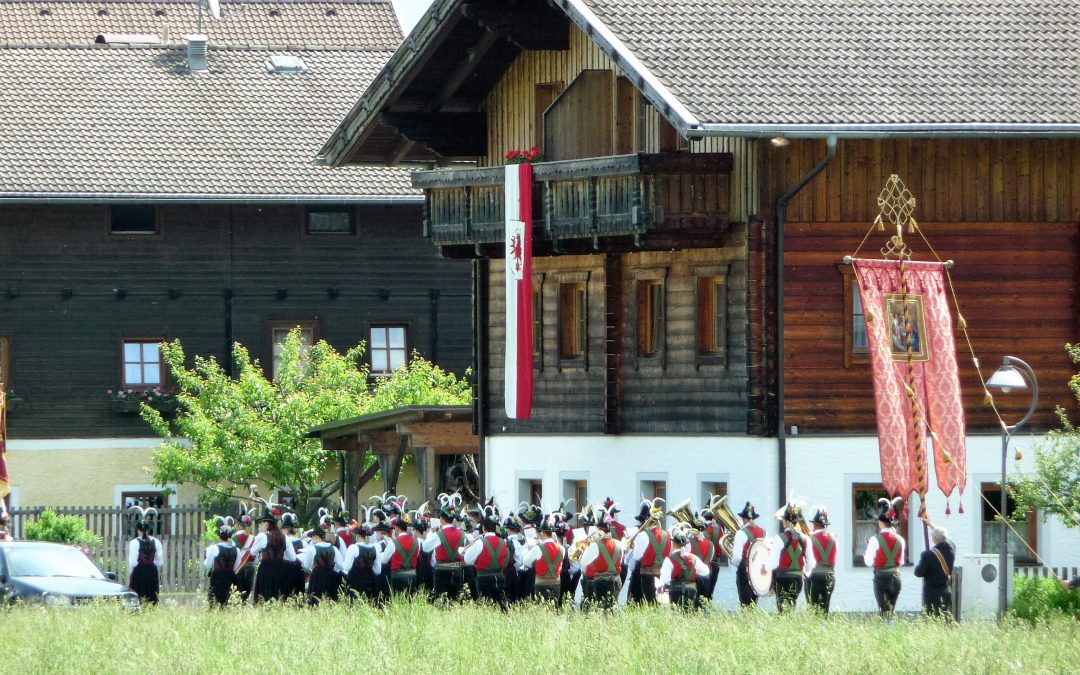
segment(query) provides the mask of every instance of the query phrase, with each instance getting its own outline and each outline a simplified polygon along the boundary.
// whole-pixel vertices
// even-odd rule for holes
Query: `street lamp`
[[[1002,421],[1001,439],[1002,443],[1000,496],[1001,534],[999,557],[999,596],[998,609],[999,617],[1005,614],[1007,607],[1007,591],[1008,587],[1007,568],[1008,542],[1008,526],[1005,519],[1007,506],[1007,453],[1009,440],[1013,432],[1029,421],[1037,406],[1039,390],[1036,374],[1027,363],[1017,357],[1005,356],[1001,365],[986,383],[987,388],[999,389],[1002,393],[1007,393],[1014,389],[1026,389],[1031,388],[1031,402],[1026,413],[1020,421],[1012,425],[1007,425]]]

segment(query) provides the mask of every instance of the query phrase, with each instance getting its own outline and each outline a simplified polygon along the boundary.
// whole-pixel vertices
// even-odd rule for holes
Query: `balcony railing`
[[[538,235],[552,241],[643,234],[655,231],[701,231],[726,227],[730,196],[729,177],[732,161],[731,154],[682,154],[630,155],[536,163],[534,167],[533,219]],[[504,232],[504,168],[500,167],[436,170],[413,173],[413,185],[426,192],[425,231],[438,246],[503,242]]]

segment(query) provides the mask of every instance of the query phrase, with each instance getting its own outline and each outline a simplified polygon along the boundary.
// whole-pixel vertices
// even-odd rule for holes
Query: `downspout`
[[[488,317],[487,304],[488,272],[487,261],[480,259],[474,259],[473,264],[474,340],[474,353],[475,400],[473,404],[474,428],[478,438],[477,470],[478,474],[478,488],[481,495],[487,494],[486,477],[486,404],[487,388],[486,383],[487,325]]]
[[[778,474],[779,498],[778,504],[782,505],[786,503],[787,487],[786,478],[787,452],[786,443],[787,435],[785,411],[785,325],[784,304],[785,294],[784,261],[784,235],[787,208],[790,201],[835,159],[837,140],[836,136],[831,135],[826,138],[827,153],[825,157],[808,173],[789,189],[777,200],[775,209],[776,229],[775,255],[776,259],[775,281],[776,285],[776,320],[777,330],[776,345],[777,399]]]

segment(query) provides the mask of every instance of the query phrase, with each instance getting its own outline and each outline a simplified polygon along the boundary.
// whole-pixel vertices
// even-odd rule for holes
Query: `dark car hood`
[[[122,584],[105,579],[60,577],[13,577],[13,584],[20,590],[20,594],[32,595],[44,593],[69,595],[75,597],[120,595],[126,592],[127,588]]]

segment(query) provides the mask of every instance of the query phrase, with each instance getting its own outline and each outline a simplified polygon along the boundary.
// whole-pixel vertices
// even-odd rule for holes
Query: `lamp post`
[[[1000,497],[1000,514],[1002,519],[1000,527],[999,569],[999,594],[998,611],[999,617],[1004,616],[1007,608],[1007,592],[1009,579],[1007,578],[1008,526],[1005,519],[1007,506],[1007,453],[1009,440],[1013,432],[1029,421],[1037,406],[1039,390],[1037,377],[1030,365],[1018,358],[1005,355],[1001,365],[986,383],[987,388],[997,389],[1006,394],[1013,389],[1026,389],[1031,388],[1031,402],[1026,413],[1020,421],[1012,425],[1007,425],[1002,421],[1001,439],[1002,443]]]

